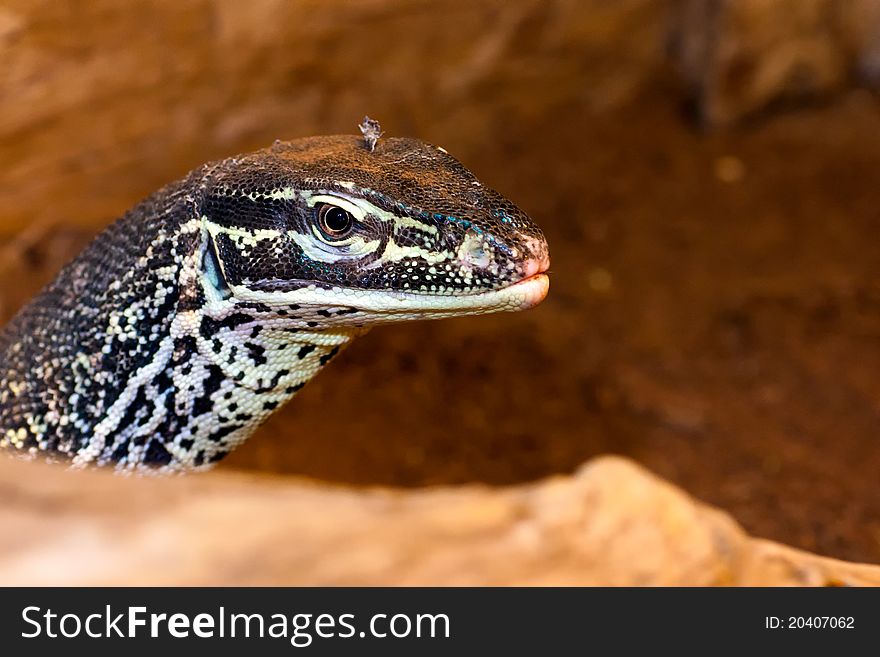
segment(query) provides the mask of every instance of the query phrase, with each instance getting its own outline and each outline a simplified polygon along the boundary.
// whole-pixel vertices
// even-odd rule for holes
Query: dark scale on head
[[[62,456],[78,464],[115,464],[121,468],[189,469],[213,464],[246,438],[365,328],[385,322],[521,309],[536,304],[546,292],[547,246],[540,231],[521,210],[479,181],[443,149],[412,139],[382,139],[378,124],[370,124],[368,144],[354,136],[320,137],[277,143],[268,149],[203,166],[184,179],[157,192],[107,229],[0,333],[0,445],[26,453]]]
[[[222,173],[206,199],[205,214],[215,226],[214,239],[227,283],[273,290],[295,289],[305,284],[323,283],[335,286],[443,295],[469,294],[479,290],[498,289],[522,278],[526,261],[547,259],[543,235],[518,208],[492,190],[485,187],[453,157],[426,143],[408,139],[381,140],[373,153],[358,147],[356,137],[333,137],[302,140],[272,147],[268,166],[266,152],[239,159],[239,167]],[[269,191],[253,194],[255,172],[247,165],[261,162],[259,176],[269,178],[259,188]],[[256,240],[242,239],[242,231],[257,236]]]

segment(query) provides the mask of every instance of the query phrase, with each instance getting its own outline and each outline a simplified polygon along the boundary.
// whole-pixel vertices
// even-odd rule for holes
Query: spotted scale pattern
[[[0,332],[0,446],[22,456],[151,471],[202,469],[220,460],[360,334],[379,323],[521,309],[537,304],[547,292],[547,247],[542,233],[521,210],[479,181],[443,149],[412,139],[382,139],[371,151],[356,137],[338,136],[279,142],[265,150],[207,165],[152,195],[108,228]],[[335,213],[334,228],[324,220],[329,208]]]

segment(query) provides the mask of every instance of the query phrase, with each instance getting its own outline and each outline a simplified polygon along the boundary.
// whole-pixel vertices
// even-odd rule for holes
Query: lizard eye
[[[325,203],[320,205],[317,210],[318,226],[322,234],[330,240],[337,240],[342,239],[348,236],[352,230],[354,225],[354,219],[351,213],[340,207],[335,205]]]

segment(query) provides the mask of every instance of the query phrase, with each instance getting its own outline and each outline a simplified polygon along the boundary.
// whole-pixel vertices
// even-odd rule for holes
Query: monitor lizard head
[[[355,136],[333,136],[278,142],[266,149],[219,163],[206,188],[201,212],[202,230],[201,269],[205,294],[217,310],[241,303],[279,311],[285,316],[308,317],[307,327],[317,330],[406,320],[526,309],[539,303],[548,291],[548,247],[542,232],[522,210],[480,181],[444,149],[415,139],[393,138],[370,144]]]
[[[479,181],[445,150],[413,139],[379,139],[378,126],[369,125],[364,139],[344,136],[302,139],[206,165],[151,195],[106,229],[0,332],[0,448],[10,447],[22,454],[70,459],[74,466],[114,464],[119,469],[187,470],[210,467],[253,433],[257,426],[291,398],[359,333],[377,323],[529,308],[543,299],[547,291],[547,244],[541,232],[521,210]]]

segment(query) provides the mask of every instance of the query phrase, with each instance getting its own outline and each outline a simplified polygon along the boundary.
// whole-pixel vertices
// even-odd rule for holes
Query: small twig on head
[[[363,136],[367,148],[370,152],[374,151],[377,141],[383,134],[381,130],[379,122],[366,116],[365,115],[363,122],[358,126]]]

